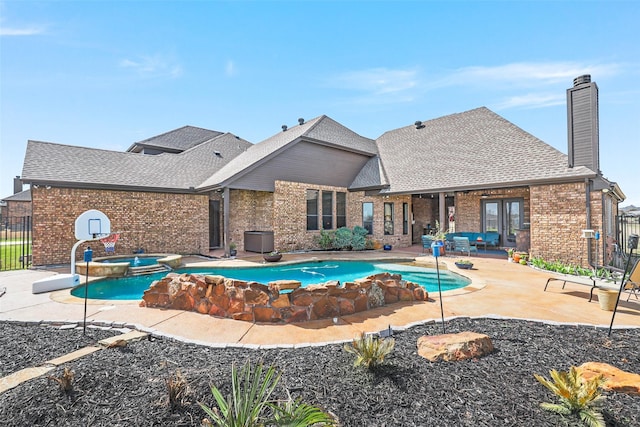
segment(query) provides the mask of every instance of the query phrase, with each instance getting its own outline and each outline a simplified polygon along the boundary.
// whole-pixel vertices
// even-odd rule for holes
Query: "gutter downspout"
[[[228,187],[225,187],[223,191],[223,240],[224,252],[225,256],[229,257],[229,226],[230,204],[230,192]]]
[[[591,229],[591,205],[590,201],[591,189],[591,180],[585,178],[586,194],[586,229]],[[591,245],[591,239],[587,239],[587,261],[589,266],[593,266],[592,262]]]

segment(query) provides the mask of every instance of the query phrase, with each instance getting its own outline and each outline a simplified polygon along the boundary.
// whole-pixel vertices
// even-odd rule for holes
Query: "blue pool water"
[[[428,292],[437,292],[438,288],[436,270],[408,265],[373,262],[349,261],[323,261],[265,267],[227,268],[192,268],[176,270],[177,273],[189,273],[219,275],[240,280],[255,281],[265,284],[275,280],[296,280],[301,282],[303,287],[312,284],[322,283],[332,280],[337,280],[342,283],[381,272],[400,273],[403,279],[419,284],[426,288]],[[152,282],[166,276],[166,272],[147,275],[127,277],[115,279],[106,279],[90,283],[88,290],[88,298],[95,299],[120,300],[136,300],[141,299],[144,291],[149,288]],[[440,270],[440,282],[443,291],[460,288],[469,284],[471,280],[447,270]],[[83,298],[85,293],[84,284],[71,290],[72,295]]]

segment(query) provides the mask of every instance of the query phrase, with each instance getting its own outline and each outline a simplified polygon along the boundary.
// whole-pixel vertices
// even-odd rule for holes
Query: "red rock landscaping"
[[[275,281],[266,285],[256,282],[240,281],[219,276],[169,273],[166,277],[153,283],[145,292],[140,306],[144,307],[167,308],[197,312],[214,316],[254,322],[283,323],[295,323],[347,315],[402,301],[428,301],[428,292],[420,285],[402,280],[401,274],[382,273],[342,284],[336,281],[300,288],[300,282],[290,281]],[[285,293],[284,290],[293,290]]]

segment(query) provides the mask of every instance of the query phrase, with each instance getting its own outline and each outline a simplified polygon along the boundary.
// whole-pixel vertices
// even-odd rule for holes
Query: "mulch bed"
[[[610,339],[606,329],[582,326],[558,326],[525,321],[463,318],[446,322],[447,333],[468,330],[489,335],[497,351],[481,359],[458,362],[429,362],[417,355],[416,342],[421,335],[442,333],[442,324],[430,324],[395,333],[396,348],[383,366],[372,372],[353,367],[353,356],[345,352],[341,345],[287,349],[254,350],[239,348],[215,349],[158,337],[131,343],[127,346],[102,350],[67,364],[76,374],[71,393],[62,393],[57,383],[43,376],[27,382],[0,395],[0,426],[150,426],[155,425],[198,426],[205,415],[197,401],[213,405],[210,384],[229,389],[231,364],[242,365],[247,361],[275,365],[282,373],[278,395],[285,398],[286,391],[337,416],[341,426],[581,426],[576,417],[564,418],[540,409],[539,402],[554,400],[548,391],[534,379],[533,374],[540,373],[547,377],[550,369],[564,370],[588,361],[606,362],[625,370],[640,373],[640,329],[614,330]],[[23,367],[33,366],[106,337],[116,332],[91,329],[84,337],[81,329],[62,330],[43,326],[0,323],[0,374],[5,375]],[[640,397],[608,392],[604,407],[607,426],[640,426]],[[177,408],[169,408],[166,380],[180,370],[190,387],[189,403]],[[61,376],[63,366],[53,371],[53,375]]]

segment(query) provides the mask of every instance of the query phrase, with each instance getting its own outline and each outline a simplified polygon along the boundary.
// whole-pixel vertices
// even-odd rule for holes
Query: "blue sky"
[[[434,118],[485,106],[566,154],[567,150],[566,93],[574,77],[589,73],[600,88],[600,163],[604,176],[619,183],[628,198],[623,204],[640,206],[640,32],[640,1],[447,1],[399,2],[373,1],[251,1],[0,1],[0,198],[12,194],[12,177],[20,175],[26,144],[29,139],[123,151],[134,142],[186,125],[231,132],[256,143],[280,131],[281,125],[294,126],[299,116],[308,119],[325,114],[365,137],[376,138],[385,131]]]

